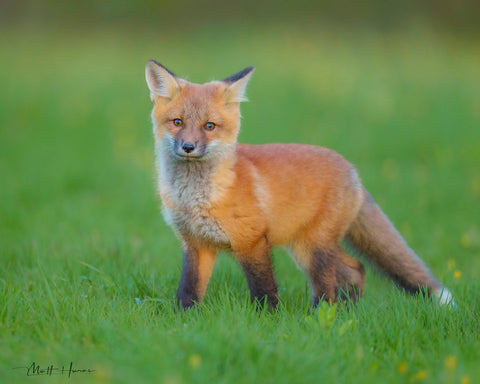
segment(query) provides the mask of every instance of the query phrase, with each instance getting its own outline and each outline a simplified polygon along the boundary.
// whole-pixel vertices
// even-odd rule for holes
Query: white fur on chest
[[[163,213],[166,223],[170,225],[180,234],[187,234],[197,239],[215,243],[226,247],[230,242],[228,237],[220,225],[210,213],[212,202],[212,189],[211,182],[212,168],[207,162],[177,160],[163,150],[156,149],[157,159],[158,187],[164,204]]]

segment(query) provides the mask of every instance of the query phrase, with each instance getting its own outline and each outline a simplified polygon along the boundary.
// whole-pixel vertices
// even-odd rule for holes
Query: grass
[[[211,26],[178,34],[155,31],[40,31],[9,28],[2,29],[0,73],[0,293],[0,383],[65,382],[66,376],[30,378],[21,367],[36,364],[95,369],[94,375],[75,374],[71,382],[112,383],[150,382],[173,383],[286,383],[307,382],[344,383],[474,383],[479,380],[480,252],[480,112],[480,55],[478,41],[418,30],[381,36],[370,32],[347,33],[304,26],[235,27]],[[144,62],[154,57],[174,72],[198,82],[225,77],[253,63],[258,69],[247,91],[251,102],[243,105],[242,142],[305,142],[334,148],[357,166],[364,183],[411,245],[455,295],[459,308],[449,311],[421,297],[410,297],[368,267],[366,295],[354,310],[325,306],[309,312],[310,294],[307,281],[281,249],[273,256],[282,299],[277,313],[255,311],[248,299],[247,285],[238,266],[227,254],[219,258],[205,300],[197,309],[175,313],[172,309],[181,266],[180,245],[160,216],[155,191],[149,101],[143,75]]]

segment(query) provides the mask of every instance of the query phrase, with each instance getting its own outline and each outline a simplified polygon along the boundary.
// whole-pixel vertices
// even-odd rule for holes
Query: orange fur
[[[253,299],[264,299],[275,306],[277,299],[277,289],[273,274],[270,251],[273,246],[284,246],[290,249],[297,263],[309,277],[312,287],[314,305],[320,300],[336,301],[339,289],[354,299],[363,292],[364,270],[361,263],[349,257],[339,245],[344,238],[348,239],[405,288],[414,291],[426,286],[430,293],[437,295],[442,286],[436,281],[375,204],[361,184],[355,168],[338,153],[322,147],[297,144],[279,144],[251,145],[237,144],[240,121],[239,101],[243,100],[245,87],[253,71],[252,66],[222,81],[198,85],[178,78],[156,62],[150,61],[147,65],[146,75],[154,107],[152,114],[158,170],[158,185],[167,222],[172,225],[184,244],[184,265],[177,298],[183,307],[188,307],[203,298],[218,250],[227,250],[233,253],[244,270]]]

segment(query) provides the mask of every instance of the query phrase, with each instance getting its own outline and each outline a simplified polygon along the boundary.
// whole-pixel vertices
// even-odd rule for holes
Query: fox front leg
[[[238,256],[240,264],[246,277],[252,302],[258,301],[262,305],[266,299],[267,304],[275,308],[278,302],[278,290],[273,271],[273,267],[271,258],[270,249],[266,240],[262,239],[257,244],[248,254],[242,254]]]
[[[189,246],[185,246],[183,253],[183,263],[181,276],[179,286],[177,292],[177,306],[186,309],[191,307],[201,301],[206,291],[209,280],[212,272],[216,257],[216,252],[208,249]]]

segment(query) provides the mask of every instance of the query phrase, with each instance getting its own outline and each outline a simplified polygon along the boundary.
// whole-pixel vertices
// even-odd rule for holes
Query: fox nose
[[[182,144],[182,148],[185,153],[190,153],[195,149],[195,145],[191,143],[187,142],[185,142]]]

